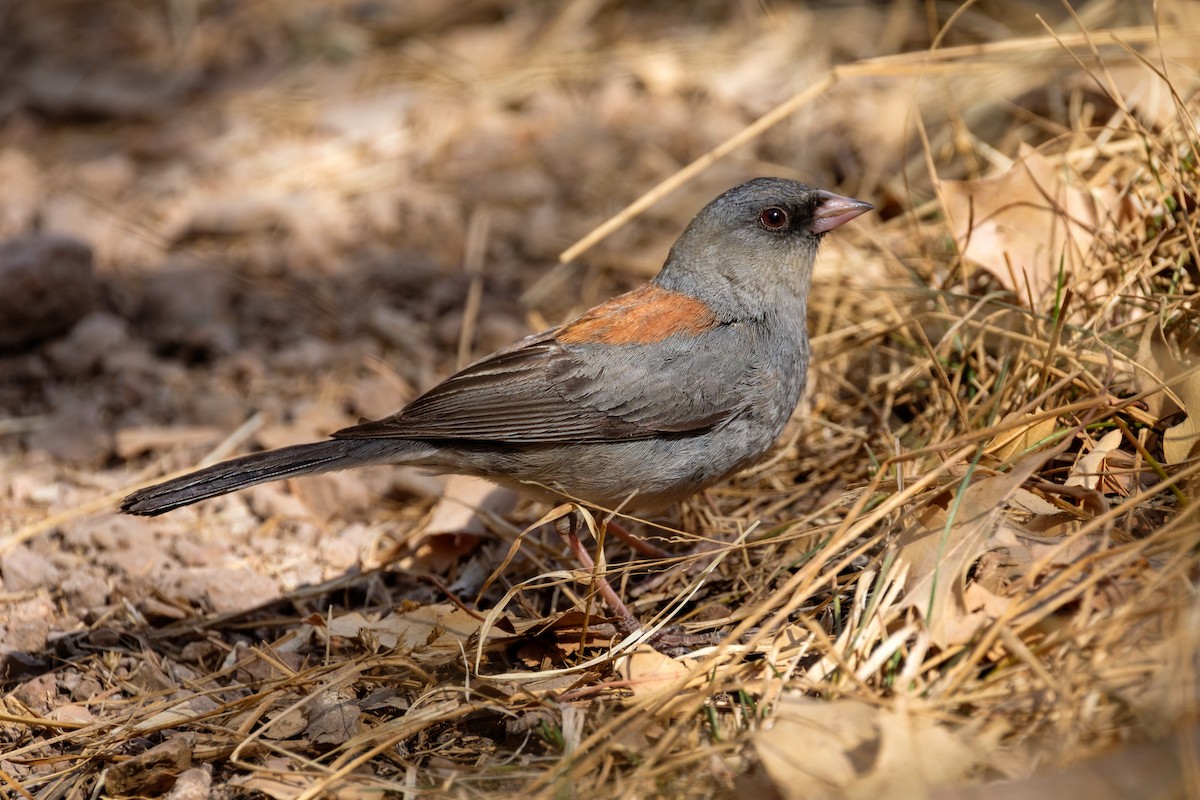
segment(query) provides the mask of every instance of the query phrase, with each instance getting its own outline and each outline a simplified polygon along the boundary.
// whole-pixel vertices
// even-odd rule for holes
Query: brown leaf
[[[292,800],[298,797],[311,786],[311,777],[304,775],[282,774],[282,771],[270,771],[265,770],[251,774],[235,776],[228,781],[230,786],[260,793],[274,800]]]
[[[1056,427],[1056,420],[1052,417],[1034,420],[1036,413],[1032,412],[1024,415],[1014,412],[1005,416],[998,425],[1003,426],[1012,426],[995,436],[985,448],[985,452],[991,454],[1002,463],[1006,463],[1014,456],[1019,456],[1044,441],[1053,434]],[[1027,418],[1029,422],[1020,422]]]
[[[905,595],[898,605],[917,609],[925,620],[934,642],[943,647],[969,640],[978,626],[963,626],[954,623],[966,614],[962,584],[967,568],[988,548],[987,543],[1002,521],[1004,511],[1010,499],[1026,480],[1045,462],[1049,452],[1031,454],[1020,461],[1010,472],[977,480],[967,487],[956,507],[952,502],[948,512],[937,511],[899,537],[899,558],[909,564]]]
[[[1123,432],[1118,429],[1109,432],[1098,441],[1092,449],[1078,459],[1065,482],[1066,486],[1080,486],[1090,489],[1101,489],[1102,479],[1107,481],[1107,461],[1118,449],[1123,439]]]
[[[289,708],[276,709],[267,715],[268,721],[261,732],[262,737],[269,740],[283,740],[295,738],[304,731],[308,723],[302,708]],[[288,697],[289,706],[293,699]]]
[[[658,696],[667,691],[671,691],[675,682],[689,672],[689,666],[647,646],[639,649],[621,658],[619,662],[619,669],[636,698],[646,698]]]
[[[1060,271],[1076,274],[1092,244],[1094,228],[1115,198],[1068,184],[1063,178],[1063,169],[1026,144],[1021,146],[1016,163],[1005,173],[976,180],[938,182],[942,197],[963,257],[983,267],[1024,302],[1031,294],[1035,304],[1055,289]]]
[[[1070,538],[1037,536],[1004,524],[996,529],[988,543],[989,551],[976,570],[976,582],[988,591],[1002,597],[1012,596],[1015,592],[1033,589],[1041,582],[1043,572],[1052,569],[1056,570],[1071,565],[1094,549],[1094,539],[1083,537]],[[1075,580],[1082,580],[1085,576],[1081,575]]]
[[[778,793],[785,798],[865,798],[926,796],[931,788],[957,782],[986,760],[986,754],[996,745],[997,731],[974,737],[904,708],[881,708],[854,700],[821,701],[799,696],[784,695],[776,709],[770,726],[755,737],[755,748]]]
[[[196,737],[193,732],[174,736],[162,743],[134,757],[114,765],[108,770],[105,780],[105,787],[112,795],[145,794],[160,794],[171,786],[179,774],[190,768]]]
[[[933,800],[1054,800],[1065,797],[1086,797],[1092,800],[1117,800],[1121,798],[1179,798],[1194,796],[1195,787],[1192,767],[1200,756],[1200,731],[1193,727],[1183,732],[1174,740],[1137,745],[1127,745],[1114,751],[1062,769],[1044,771],[1022,780],[1006,781],[934,793]]]
[[[341,615],[330,625],[329,632],[334,635],[372,639],[382,648],[391,649],[398,648],[405,651],[430,649],[451,651],[457,653],[480,628],[480,620],[451,604],[433,604],[390,615],[373,623],[356,612]]]
[[[1163,435],[1163,450],[1166,461],[1173,465],[1181,463],[1197,454],[1197,448],[1200,443],[1200,369],[1193,369],[1177,383],[1173,384],[1187,417],[1184,421],[1166,430]]]
[[[361,728],[360,712],[357,704],[350,700],[339,697],[336,691],[326,691],[316,697],[303,708],[308,722],[305,732],[308,739],[318,746],[340,745],[357,735]]]
[[[1191,364],[1176,356],[1158,324],[1147,324],[1141,337],[1135,360],[1145,369],[1135,372],[1135,383],[1139,391],[1148,392],[1145,402],[1152,415],[1160,419],[1174,413],[1177,408],[1187,413],[1187,419],[1165,431],[1163,437],[1164,458],[1170,465],[1178,464],[1188,459],[1200,442],[1200,364]]]

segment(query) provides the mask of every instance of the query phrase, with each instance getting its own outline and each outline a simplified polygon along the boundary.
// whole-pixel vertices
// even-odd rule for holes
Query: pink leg
[[[601,596],[619,618],[619,625],[625,634],[641,630],[641,624],[619,597],[604,575],[596,573],[594,561],[579,539],[576,532],[578,521],[573,512],[564,519],[560,518],[559,522],[566,522],[566,526],[554,525],[566,540],[575,557],[585,569],[593,575],[597,589]]]
[[[627,531],[614,520],[609,520],[606,529],[636,552],[649,557],[663,559],[671,556],[669,552]]]

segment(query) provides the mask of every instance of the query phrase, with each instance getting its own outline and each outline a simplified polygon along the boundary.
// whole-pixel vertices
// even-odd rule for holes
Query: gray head
[[[719,317],[726,320],[760,318],[784,299],[806,300],[817,247],[823,234],[873,208],[871,204],[830,193],[795,181],[778,178],[758,178],[728,190],[701,210],[672,247],[664,266],[654,281],[663,287],[705,300]]]

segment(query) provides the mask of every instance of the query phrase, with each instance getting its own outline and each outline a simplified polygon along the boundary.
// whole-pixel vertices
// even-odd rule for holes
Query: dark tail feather
[[[123,499],[120,505],[122,512],[138,515],[155,516],[203,500],[223,495],[260,483],[372,464],[395,463],[399,454],[395,443],[386,448],[382,442],[334,440],[291,446],[232,459],[165,482],[136,491]]]

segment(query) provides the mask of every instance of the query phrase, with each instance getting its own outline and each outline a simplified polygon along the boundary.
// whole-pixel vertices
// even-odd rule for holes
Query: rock
[[[212,767],[210,763],[199,767],[194,767],[181,773],[173,786],[166,796],[167,800],[207,800],[211,797],[212,779]]]
[[[89,312],[95,301],[96,289],[91,247],[80,241],[62,236],[36,235],[13,239],[0,246],[0,348],[16,348],[69,330]]]
[[[190,81],[175,74],[156,73],[148,70],[120,70],[113,66],[99,68],[77,65],[40,62],[27,68],[21,78],[26,105],[51,117],[74,120],[135,119],[163,119],[170,115],[183,99]]]
[[[217,613],[224,613],[251,608],[277,598],[280,592],[278,586],[269,578],[245,569],[227,569],[211,567],[187,568],[171,575],[163,587],[171,596],[194,606],[203,606]]]
[[[137,323],[160,349],[172,350],[187,358],[208,358],[233,351],[237,345],[237,337],[229,319],[232,291],[228,278],[216,269],[190,262],[179,262],[165,267],[147,277]]]
[[[72,328],[68,336],[51,344],[47,349],[47,355],[63,374],[74,376],[82,375],[96,368],[106,356],[124,346],[128,340],[128,327],[124,320],[106,312],[96,312],[87,316]]]
[[[21,546],[12,549],[0,558],[0,571],[3,575],[5,588],[9,592],[22,592],[54,587],[61,577],[60,570],[45,556],[37,553],[27,547]]]
[[[31,679],[17,686],[13,693],[13,697],[18,700],[27,708],[40,714],[46,714],[54,707],[57,694],[56,678],[51,672]]]
[[[11,653],[39,654],[46,648],[52,622],[56,618],[58,613],[48,596],[40,595],[26,600],[8,604],[0,614],[0,667]]]
[[[44,451],[59,462],[81,465],[98,464],[112,454],[114,449],[113,437],[102,417],[100,410],[92,400],[70,397],[64,399],[55,410],[46,425],[29,435],[27,441],[29,448]]]
[[[93,573],[76,571],[69,574],[62,582],[61,587],[72,607],[86,612],[100,607],[107,603],[109,596],[109,589],[106,582]]]

